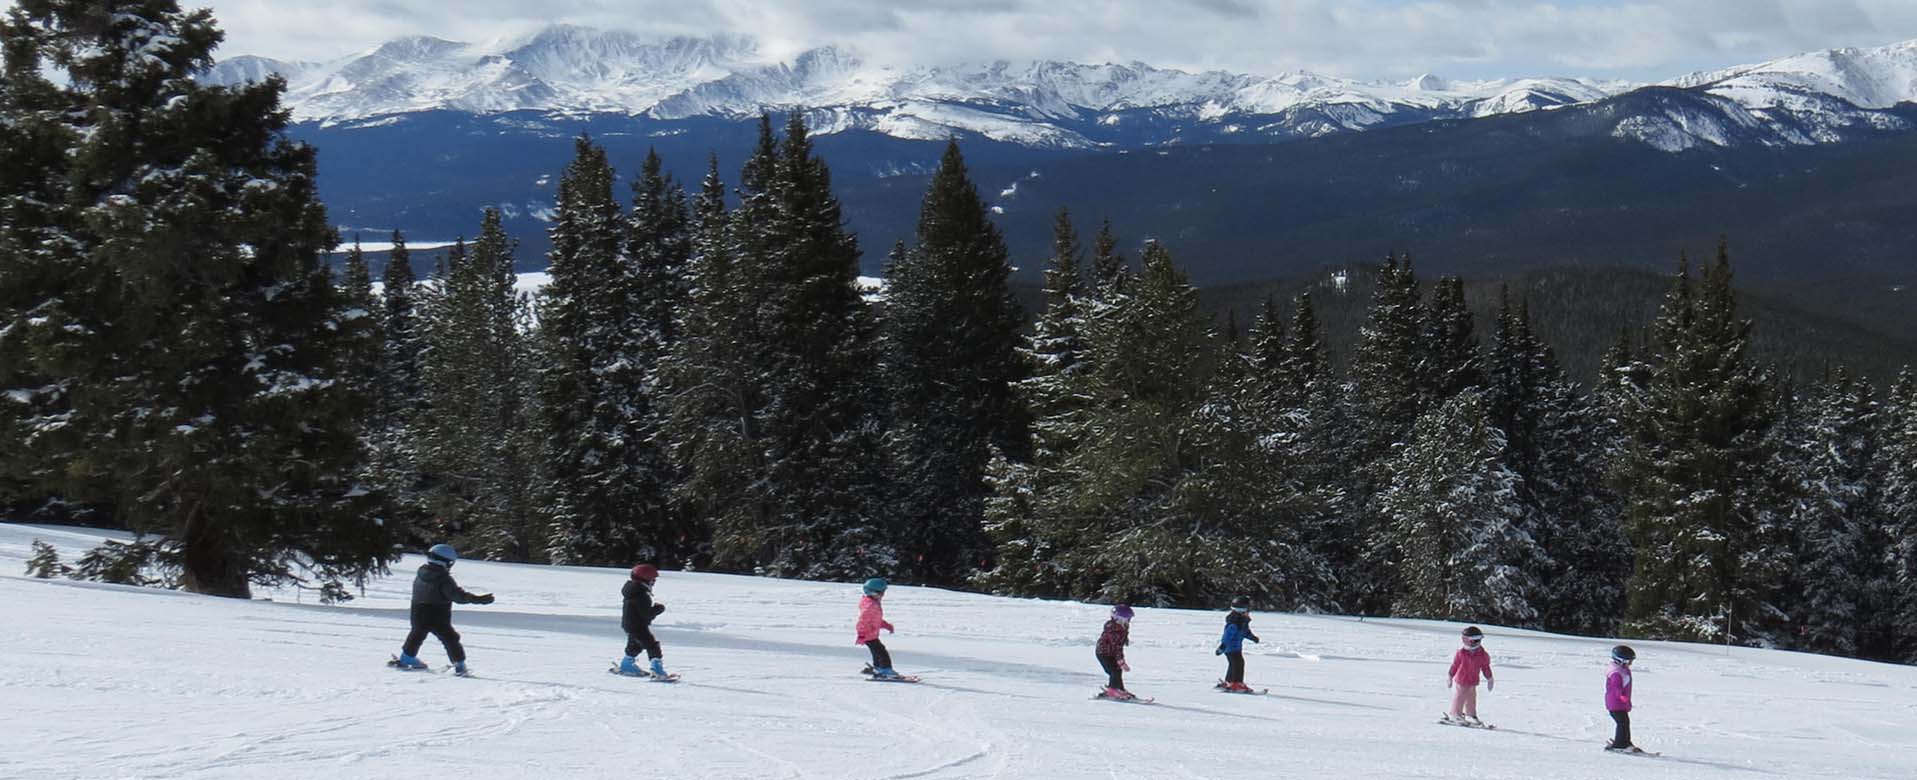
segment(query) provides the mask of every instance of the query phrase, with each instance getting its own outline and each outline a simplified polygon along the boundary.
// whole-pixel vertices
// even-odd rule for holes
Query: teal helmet
[[[432,546],[427,552],[427,557],[432,561],[437,562],[449,567],[458,560],[458,555],[454,548],[448,544],[441,543]]]
[[[883,595],[887,589],[888,585],[886,579],[874,577],[864,582],[863,591],[866,595]]]

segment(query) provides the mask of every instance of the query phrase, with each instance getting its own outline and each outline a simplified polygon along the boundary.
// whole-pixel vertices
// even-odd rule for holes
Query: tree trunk
[[[183,543],[181,586],[186,590],[209,595],[239,598],[250,598],[250,587],[244,562],[236,560],[218,529],[206,516],[203,505],[194,505],[188,512]]]

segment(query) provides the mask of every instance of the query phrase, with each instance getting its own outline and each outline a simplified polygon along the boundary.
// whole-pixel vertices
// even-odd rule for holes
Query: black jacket
[[[477,596],[462,589],[457,585],[446,567],[436,562],[429,562],[419,568],[413,588],[412,605],[449,605],[455,603],[475,603],[479,600]]]
[[[650,588],[636,580],[628,580],[623,587],[622,629],[630,634],[649,627],[651,622],[664,611],[665,606],[653,604]]]

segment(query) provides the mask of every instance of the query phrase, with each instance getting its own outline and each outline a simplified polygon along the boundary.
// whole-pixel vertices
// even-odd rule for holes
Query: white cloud
[[[1171,67],[1218,68],[1264,73],[1303,69],[1347,76],[1396,78],[1429,71],[1462,78],[1559,73],[1658,80],[1686,71],[1763,60],[1812,49],[1878,45],[1917,37],[1917,2],[1905,0],[1212,0],[676,0],[464,0],[183,0],[183,4],[211,6],[229,34],[224,56],[246,53],[289,59],[327,59],[403,35],[422,34],[473,42],[528,33],[554,21],[630,30],[651,35],[742,33],[760,38],[768,54],[782,56],[827,43],[847,44],[872,61],[901,65],[1039,58],[1097,62],[1138,60]]]

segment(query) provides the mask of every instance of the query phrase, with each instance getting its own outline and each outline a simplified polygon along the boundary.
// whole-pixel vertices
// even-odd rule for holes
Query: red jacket
[[[1122,660],[1124,656],[1124,648],[1129,642],[1128,634],[1129,630],[1128,625],[1115,619],[1108,619],[1097,642],[1095,654]]]
[[[1489,654],[1481,648],[1461,648],[1455,653],[1448,677],[1457,684],[1474,686],[1480,683],[1480,673],[1486,679],[1493,679]]]
[[[860,612],[856,627],[856,644],[864,644],[879,638],[880,629],[889,631],[893,630],[893,626],[884,620],[882,606],[879,599],[868,596],[864,596],[860,604]]]

